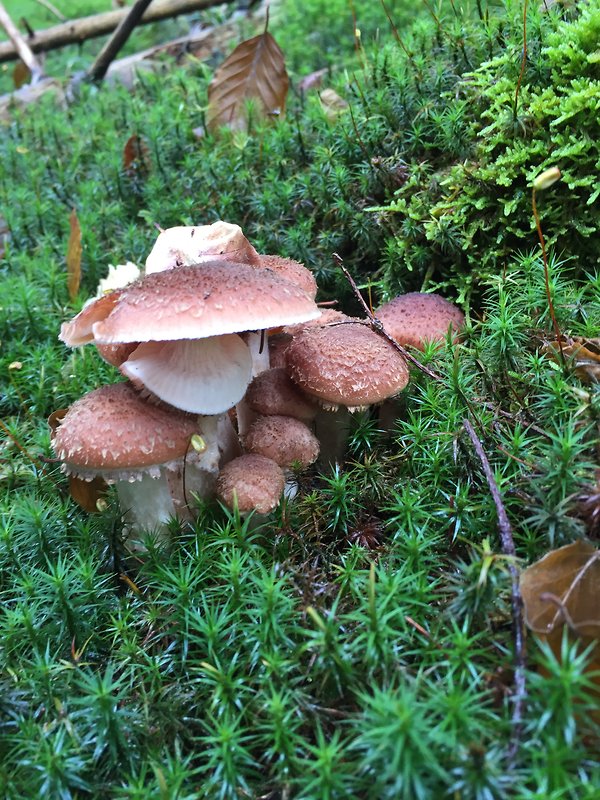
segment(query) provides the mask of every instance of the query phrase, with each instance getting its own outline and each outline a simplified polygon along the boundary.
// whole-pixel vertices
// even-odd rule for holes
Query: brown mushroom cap
[[[383,324],[386,330],[399,344],[412,346],[422,350],[427,340],[444,340],[451,325],[454,332],[463,326],[465,318],[461,310],[451,302],[437,294],[413,292],[398,296],[376,310],[375,315]]]
[[[53,436],[52,445],[58,457],[64,462],[66,471],[88,480],[99,474],[107,480],[133,479],[136,471],[168,463],[183,456],[187,451],[191,436],[198,431],[197,417],[166,407],[158,407],[147,402],[128,384],[120,383],[101,387],[83,396],[71,406]]]
[[[318,398],[322,404],[332,406],[342,405],[352,408],[364,407],[381,401],[400,392],[408,384],[409,374],[407,364],[400,354],[382,337],[365,325],[358,323],[348,323],[335,326],[308,328],[295,336],[286,351],[287,370],[292,379],[307,393]]]
[[[319,310],[312,299],[300,288],[270,271],[228,261],[211,261],[194,267],[190,266],[150,274],[124,290],[115,306],[102,321],[96,322],[93,327],[94,339],[103,343],[190,339],[196,339],[228,333],[262,329],[311,319],[319,316]]]
[[[301,391],[288,375],[284,367],[277,367],[265,371],[256,376],[249,385],[245,397],[246,403],[250,409],[262,415],[283,415],[302,420],[311,420],[316,416],[318,409],[317,405]]]
[[[94,340],[93,325],[97,322],[102,320],[111,313],[124,290],[116,290],[87,302],[79,313],[70,321],[62,324],[59,339],[69,346],[74,347],[88,343]]]
[[[317,293],[317,285],[316,280],[312,272],[301,263],[295,260],[275,255],[260,255],[260,267],[272,270],[281,277],[295,284],[304,290],[310,297],[314,299]]]
[[[293,417],[277,415],[259,417],[253,422],[244,439],[244,447],[247,451],[268,457],[284,468],[289,468],[296,462],[305,467],[315,462],[319,454],[319,441],[305,423]]]
[[[275,462],[265,456],[252,454],[245,454],[228,462],[219,474],[216,491],[218,499],[232,509],[236,501],[239,512],[248,512],[254,510],[266,515],[277,506],[284,490],[285,480],[283,471]]]

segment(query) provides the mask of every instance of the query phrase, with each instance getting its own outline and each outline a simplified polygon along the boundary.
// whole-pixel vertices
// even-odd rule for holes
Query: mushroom
[[[292,471],[293,466],[304,468],[316,461],[320,448],[319,441],[305,423],[291,416],[277,415],[270,416],[259,416],[252,424],[243,441],[244,449],[248,452],[265,456],[271,459],[284,469],[286,484],[285,495],[289,498],[296,496],[298,485]]]
[[[283,415],[293,417],[299,420],[310,421],[316,416],[318,409],[317,403],[301,391],[288,375],[284,367],[275,367],[263,372],[254,378],[246,390],[245,401],[250,409],[260,415]]]
[[[219,500],[231,509],[237,507],[240,513],[246,514],[255,511],[262,515],[270,512],[278,505],[284,490],[285,482],[283,470],[271,459],[261,455],[253,454],[245,454],[227,463],[223,468],[218,476],[216,493]]]
[[[409,371],[405,361],[389,342],[361,322],[349,322],[344,324],[308,328],[294,336],[286,351],[287,372],[295,383],[307,394],[317,399],[324,409],[337,412],[333,419],[320,412],[315,421],[317,436],[321,444],[321,462],[329,464],[342,459],[349,421],[348,411],[363,409],[397,394],[408,384]]]
[[[312,272],[301,263],[295,260],[275,255],[259,255],[259,267],[265,269],[269,269],[280,276],[303,289],[308,295],[314,299],[317,293],[317,285],[316,280]]]
[[[222,221],[218,221],[210,225],[172,227],[161,232],[146,260],[145,270],[146,275],[183,266],[197,265],[203,262],[221,259],[256,265],[260,265],[260,256],[244,235],[241,228],[237,225]]]
[[[427,341],[443,341],[450,327],[454,333],[463,326],[465,319],[464,315],[458,307],[438,294],[413,292],[398,296],[378,308],[375,314],[390,335],[402,346],[411,346],[423,350]]]
[[[224,335],[257,330],[310,319],[319,315],[319,309],[303,290],[267,270],[254,269],[249,265],[220,260],[151,274],[118,293],[108,295],[96,302],[105,304],[81,321],[80,316],[62,326],[60,338],[69,346],[93,340],[101,344],[142,343],[121,366],[122,372],[145,384],[154,395],[174,406],[198,413],[221,413],[240,401],[251,378],[251,358],[238,336],[224,340]],[[219,387],[224,383],[232,388],[221,396]],[[219,379],[219,372],[228,373],[225,381]],[[196,379],[190,389],[192,372]]]
[[[213,417],[198,418],[172,408],[148,404],[129,384],[121,383],[102,387],[83,396],[70,407],[53,435],[52,445],[66,472],[89,482],[99,475],[109,484],[115,484],[124,520],[130,536],[152,529],[165,536],[167,523],[174,515],[188,520],[192,514],[187,502],[195,495],[206,497],[214,492],[219,467],[231,453],[225,454],[218,443],[227,439],[226,433],[218,430],[221,421]]]

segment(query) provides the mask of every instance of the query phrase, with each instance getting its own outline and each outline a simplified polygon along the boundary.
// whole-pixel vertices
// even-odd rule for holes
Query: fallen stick
[[[6,32],[15,50],[15,57],[19,57],[26,65],[31,75],[31,84],[37,83],[43,76],[43,69],[31,49],[14,24],[3,4],[0,1],[0,23]]]
[[[516,553],[511,526],[497,485],[490,465],[482,445],[469,420],[464,419],[463,424],[477,454],[487,481],[497,511],[499,532],[503,553],[509,557],[508,566],[511,577],[511,600],[516,663],[514,673],[514,684],[515,688],[513,710],[511,719],[512,723],[511,739],[508,752],[509,766],[513,768],[523,726],[523,713],[526,696],[525,672],[526,666],[524,621],[523,614],[523,604],[519,584],[519,574],[515,563]]]
[[[121,22],[109,40],[101,50],[87,74],[87,78],[92,81],[101,81],[104,77],[111,63],[115,58],[128,39],[136,25],[139,23],[144,13],[153,0],[135,0],[128,13]]]
[[[74,20],[37,32],[35,37],[29,41],[29,47],[33,53],[44,52],[62,47],[68,44],[79,44],[89,39],[112,33],[127,16],[131,9],[125,8]],[[138,24],[145,24],[212,7],[233,0],[155,0],[143,15]],[[17,59],[20,55],[18,50],[12,42],[0,42],[0,63]]]

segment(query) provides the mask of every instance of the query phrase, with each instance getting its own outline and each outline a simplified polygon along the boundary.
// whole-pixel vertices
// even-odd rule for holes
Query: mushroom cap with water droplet
[[[120,383],[101,387],[83,396],[70,407],[53,435],[52,445],[56,455],[64,462],[66,471],[89,480],[97,474],[108,480],[132,479],[137,471],[165,464],[181,457],[186,453],[192,435],[199,432],[197,417],[166,406],[156,406],[144,400],[129,384]]]
[[[223,334],[257,330],[314,319],[320,312],[314,301],[299,287],[267,270],[227,261],[212,261],[196,266],[182,267],[148,275],[122,292],[117,302],[105,318],[92,326],[95,340],[102,343],[190,339],[196,339]]]

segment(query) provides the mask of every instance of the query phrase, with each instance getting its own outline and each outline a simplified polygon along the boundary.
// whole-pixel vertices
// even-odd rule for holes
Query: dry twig
[[[385,329],[382,322],[374,316],[362,297],[356,284],[349,272],[344,265],[342,258],[336,253],[332,253],[333,259],[340,268],[352,288],[355,295],[368,319],[365,324],[369,324],[374,331],[382,336],[408,361],[418,368],[423,373],[436,380],[442,380],[442,376],[431,370],[420,362],[391,336]]]
[[[515,563],[516,553],[511,526],[497,485],[490,465],[481,442],[468,419],[463,419],[463,425],[474,447],[483,469],[497,511],[499,531],[503,553],[510,557],[508,564],[511,577],[511,599],[516,662],[514,674],[514,701],[512,719],[513,726],[508,754],[511,765],[516,755],[522,730],[524,705],[526,697],[525,670],[526,665],[524,620],[523,615],[523,604],[519,584],[519,574]]]

